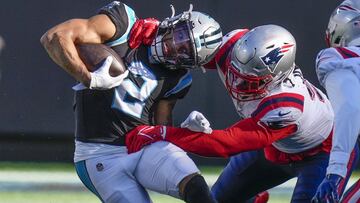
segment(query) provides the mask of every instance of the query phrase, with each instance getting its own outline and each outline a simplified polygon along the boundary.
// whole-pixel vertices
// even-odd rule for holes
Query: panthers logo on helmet
[[[275,48],[269,52],[269,53],[264,56],[260,57],[261,60],[264,64],[268,68],[271,73],[274,73],[275,69],[276,69],[277,65],[281,59],[284,55],[284,53],[288,52],[294,45],[295,44],[288,44],[283,46]]]

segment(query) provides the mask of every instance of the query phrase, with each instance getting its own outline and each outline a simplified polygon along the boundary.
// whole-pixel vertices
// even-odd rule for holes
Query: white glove
[[[199,132],[203,132],[207,134],[208,134],[212,133],[212,129],[209,122],[202,113],[201,113],[197,111],[192,111],[186,119],[186,120],[181,123],[181,128],[187,128],[192,131]]]
[[[128,75],[129,71],[127,70],[119,76],[113,77],[109,74],[109,70],[113,60],[113,56],[108,56],[100,67],[95,71],[91,73],[91,79],[89,88],[92,89],[98,89],[103,90],[110,89],[117,86],[121,84],[121,83]]]

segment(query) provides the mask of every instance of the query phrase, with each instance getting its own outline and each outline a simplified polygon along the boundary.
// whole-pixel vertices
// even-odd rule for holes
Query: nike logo
[[[282,113],[281,111],[277,114],[281,117],[287,115],[292,111],[289,111],[285,113]]]

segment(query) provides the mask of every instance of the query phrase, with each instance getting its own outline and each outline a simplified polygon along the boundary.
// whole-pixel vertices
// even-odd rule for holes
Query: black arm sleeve
[[[127,6],[127,5],[122,3],[118,1],[114,1],[99,10],[98,14],[104,14],[108,16],[114,24],[116,28],[116,32],[112,38],[107,41],[108,42],[114,41],[123,37],[127,37],[131,28],[135,22],[136,20],[136,16],[134,10]]]

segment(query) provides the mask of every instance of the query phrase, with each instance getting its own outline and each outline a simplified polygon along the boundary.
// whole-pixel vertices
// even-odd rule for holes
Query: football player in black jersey
[[[84,185],[95,194],[104,202],[128,202],[134,203],[151,202],[145,188],[185,200],[187,202],[214,202],[209,192],[208,186],[195,165],[183,150],[168,142],[161,142],[152,145],[137,153],[128,155],[125,145],[125,134],[137,126],[158,124],[167,125],[172,124],[172,110],[177,100],[183,98],[187,93],[193,80],[188,70],[202,65],[208,62],[219,48],[222,38],[222,34],[219,24],[209,16],[202,13],[189,10],[177,16],[173,15],[161,22],[151,19],[139,20],[131,8],[121,2],[115,1],[100,9],[99,13],[88,19],[73,19],[62,23],[48,30],[41,38],[41,42],[52,59],[73,77],[84,86],[75,88],[75,102],[74,107],[76,123],[75,138],[75,151],[74,160],[77,172]],[[127,65],[127,71],[122,75],[112,78],[107,71],[98,71],[90,73],[79,57],[75,45],[84,43],[103,43],[114,49]],[[111,63],[111,57],[101,65],[98,70],[107,70]]]

